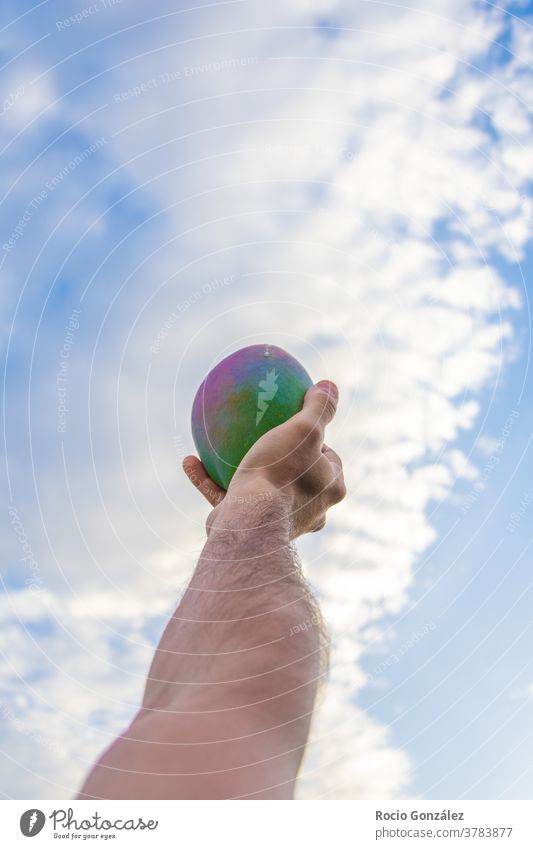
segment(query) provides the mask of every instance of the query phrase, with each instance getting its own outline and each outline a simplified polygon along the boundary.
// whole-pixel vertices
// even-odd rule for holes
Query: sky
[[[533,787],[532,523],[533,509],[529,294],[533,267],[532,132],[533,7],[524,1],[500,5],[462,0],[401,3],[330,0],[232,0],[194,5],[155,0],[148,7],[125,0],[66,2],[4,0],[0,13],[1,115],[0,329],[2,348],[3,413],[0,749],[3,798],[71,798],[94,760],[135,714],[153,650],[201,551],[206,508],[180,471],[181,458],[193,449],[189,419],[195,389],[215,362],[246,344],[280,344],[300,360],[315,379],[334,378],[341,390],[340,410],[327,438],[344,460],[349,496],[331,511],[326,530],[301,541],[300,555],[331,628],[331,673],[316,714],[297,792],[301,798],[531,798]]]

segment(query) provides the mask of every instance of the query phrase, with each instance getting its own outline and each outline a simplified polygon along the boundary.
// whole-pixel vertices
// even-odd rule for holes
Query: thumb
[[[333,382],[327,380],[323,380],[310,387],[305,396],[302,411],[308,418],[314,422],[318,422],[324,427],[331,422],[335,415],[338,403],[339,391],[337,387]]]

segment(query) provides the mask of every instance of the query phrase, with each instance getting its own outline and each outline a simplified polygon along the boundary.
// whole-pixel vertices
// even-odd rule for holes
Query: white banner
[[[2,845],[8,847],[61,845],[67,841],[85,845],[138,846],[187,846],[201,849],[222,846],[262,849],[332,849],[338,847],[408,847],[414,849],[445,847],[533,847],[532,804],[528,801],[300,801],[296,802],[252,801],[101,801],[9,801],[0,802]],[[27,844],[34,837],[36,844]]]

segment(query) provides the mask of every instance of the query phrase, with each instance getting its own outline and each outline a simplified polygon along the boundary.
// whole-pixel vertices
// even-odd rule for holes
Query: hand
[[[279,498],[286,503],[290,521],[290,537],[294,538],[302,534],[322,529],[325,525],[327,509],[343,499],[346,493],[341,461],[338,455],[324,443],[324,430],[335,415],[338,398],[337,386],[328,381],[322,381],[310,388],[306,394],[302,410],[286,422],[263,435],[251,448],[241,462],[232,479],[227,493],[210,479],[199,459],[193,456],[186,457],[183,462],[183,468],[189,478],[214,508],[208,520],[208,529],[221,510],[231,510],[233,506],[254,497]]]

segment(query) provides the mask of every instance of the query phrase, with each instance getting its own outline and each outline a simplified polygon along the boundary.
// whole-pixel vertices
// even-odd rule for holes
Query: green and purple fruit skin
[[[295,358],[281,348],[271,345],[254,345],[239,350],[226,358],[213,368],[199,387],[193,403],[191,422],[193,439],[201,461],[213,481],[226,490],[238,465],[251,447],[264,433],[281,424],[301,410],[305,394],[312,384],[311,377]]]

